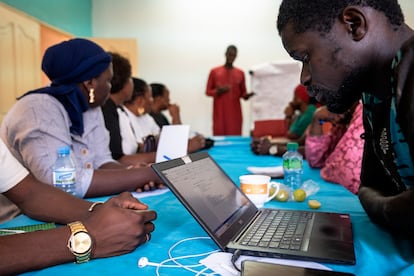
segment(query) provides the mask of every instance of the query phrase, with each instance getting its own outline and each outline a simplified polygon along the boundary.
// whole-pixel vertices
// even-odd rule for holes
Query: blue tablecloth
[[[311,197],[318,200],[322,203],[321,211],[337,212],[350,214],[353,227],[356,261],[356,265],[341,265],[323,264],[335,270],[353,273],[357,275],[414,275],[414,255],[407,242],[397,240],[371,223],[361,206],[357,197],[339,185],[326,182],[321,179],[318,170],[312,169],[304,162],[304,180],[310,179],[316,181],[320,186],[319,192]],[[184,239],[196,237],[208,237],[205,232],[170,191],[164,194],[140,199],[157,212],[156,229],[150,242],[125,255],[103,259],[97,259],[81,265],[70,263],[56,266],[27,274],[56,275],[155,275],[156,268],[152,266],[137,268],[137,262],[140,257],[145,256],[152,262],[159,263],[169,258],[169,250],[178,242]],[[209,150],[210,155],[215,159],[229,176],[238,184],[238,175],[249,173],[246,168],[250,166],[277,166],[282,164],[281,158],[269,156],[257,156],[252,153],[249,146],[250,138],[246,137],[227,137],[222,139],[217,139],[214,147]],[[208,239],[195,239],[182,242],[171,250],[172,256],[176,257],[207,252],[219,249],[214,242]],[[308,209],[307,202],[279,202],[271,201],[264,206],[289,209]],[[39,223],[23,215],[1,225],[1,228]],[[181,268],[168,268],[164,267],[159,269],[160,275],[192,275],[196,274]],[[204,256],[180,261],[185,264],[194,264]],[[105,200],[105,197],[92,200]]]

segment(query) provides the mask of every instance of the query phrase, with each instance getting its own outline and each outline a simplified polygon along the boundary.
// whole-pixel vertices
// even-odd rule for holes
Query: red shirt
[[[209,75],[206,92],[206,95],[214,98],[213,107],[213,135],[241,135],[242,131],[242,113],[241,109],[240,98],[244,97],[247,93],[246,89],[244,72],[237,68],[227,68],[222,65],[211,70]],[[217,88],[221,86],[230,86],[230,91],[224,93],[219,96],[217,93]]]

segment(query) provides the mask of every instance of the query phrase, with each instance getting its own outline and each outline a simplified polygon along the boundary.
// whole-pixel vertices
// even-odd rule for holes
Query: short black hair
[[[226,52],[230,51],[228,50],[233,50],[237,52],[237,47],[234,45],[230,45],[226,48]]]
[[[164,95],[164,91],[166,87],[164,84],[158,83],[152,83],[150,84],[152,92],[152,97],[154,98],[158,97],[162,97]]]
[[[132,75],[132,67],[128,59],[117,53],[109,52],[108,53],[112,56],[113,76],[111,83],[112,87],[111,88],[111,94],[115,94],[119,92],[125,85],[128,82]]]
[[[384,13],[392,25],[399,26],[404,23],[404,16],[397,0],[283,0],[280,6],[277,22],[277,27],[279,35],[288,23],[292,23],[294,31],[297,33],[302,33],[306,31],[315,31],[323,33],[330,31],[336,18],[338,18],[344,9],[348,6],[353,5],[366,7],[367,6]]]
[[[132,95],[130,99],[124,102],[127,103],[125,104],[131,103],[138,97],[144,97],[145,93],[145,90],[148,85],[143,79],[133,77],[133,84],[134,86]]]

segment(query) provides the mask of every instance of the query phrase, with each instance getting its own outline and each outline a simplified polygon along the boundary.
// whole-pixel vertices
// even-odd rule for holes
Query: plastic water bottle
[[[63,190],[75,196],[77,195],[76,190],[76,169],[75,164],[72,159],[70,155],[70,148],[67,146],[59,147],[57,151],[58,157],[54,166],[53,171],[53,184],[54,186]]]
[[[287,145],[287,152],[284,153],[283,157],[283,161],[284,181],[286,186],[290,188],[292,192],[299,188],[302,184],[303,162],[303,157],[298,151],[298,143],[294,142],[289,142]]]

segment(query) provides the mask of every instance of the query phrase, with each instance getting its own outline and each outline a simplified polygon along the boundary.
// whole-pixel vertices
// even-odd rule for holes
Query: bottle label
[[[53,172],[53,184],[56,185],[68,185],[75,184],[76,182],[76,170],[72,169],[68,170],[57,170]]]
[[[287,159],[283,160],[283,167],[286,169],[302,169],[302,161],[300,159],[296,158],[292,159]]]

